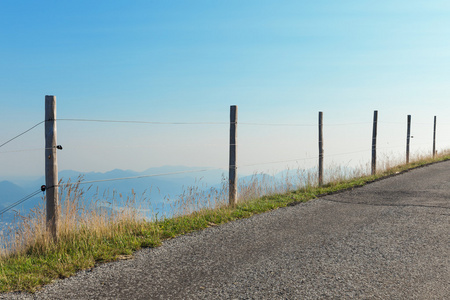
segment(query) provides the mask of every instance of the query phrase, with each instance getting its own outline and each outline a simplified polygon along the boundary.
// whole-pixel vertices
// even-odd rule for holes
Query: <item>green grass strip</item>
[[[368,183],[418,167],[441,161],[449,160],[450,156],[444,156],[434,159],[427,159],[396,167],[380,174],[331,183],[321,187],[307,187],[285,194],[267,196],[239,204],[235,207],[224,207],[212,210],[204,210],[184,216],[152,222],[137,221],[118,224],[111,224],[109,234],[92,233],[87,230],[74,232],[61,237],[58,243],[46,248],[35,244],[22,253],[0,259],[0,292],[23,291],[33,292],[43,286],[57,279],[66,278],[81,270],[92,268],[97,264],[122,259],[130,258],[135,251],[147,247],[157,247],[165,240],[213,226],[248,217],[275,209],[314,199],[320,196],[362,186]]]

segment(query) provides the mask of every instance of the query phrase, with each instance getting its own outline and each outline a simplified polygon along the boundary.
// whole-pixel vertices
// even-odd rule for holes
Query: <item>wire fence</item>
[[[179,126],[202,125],[230,125],[230,122],[167,122],[149,121],[127,120],[88,119],[64,118],[54,120],[64,122],[107,123],[126,124],[157,125],[175,125]],[[128,180],[134,180],[144,178],[186,174],[191,173],[200,173],[215,169],[211,167],[207,168],[144,175],[84,181],[80,183],[68,183],[58,185],[60,186],[68,186],[78,184],[89,184],[105,182]],[[228,168],[243,168],[270,165],[297,162],[312,161],[320,159],[318,155],[306,156],[290,159],[263,161],[252,163],[245,163],[233,165],[231,163]],[[316,128],[319,124],[295,123],[271,123],[249,122],[236,122],[240,125],[246,126],[267,127],[290,127],[295,128],[299,127],[310,128]],[[41,188],[14,202],[0,210],[1,215],[19,205],[43,192],[46,188]],[[322,125],[328,128],[350,126],[359,127],[363,125],[370,126],[374,122],[346,122],[344,123],[326,123]],[[28,133],[46,122],[47,121],[41,121],[15,136],[0,144],[0,149]],[[370,153],[373,149],[370,147],[351,151],[327,154],[326,157],[336,157],[355,154]],[[48,150],[53,148],[31,148],[27,149],[18,149],[14,150],[0,151],[0,154],[27,152]],[[377,150],[383,150],[405,148],[405,144],[392,146],[379,146]],[[389,126],[396,125],[406,125],[402,122],[378,121],[378,124]],[[417,143],[414,146],[430,146],[429,142]],[[432,126],[434,123],[414,123],[415,125]],[[127,145],[117,146],[117,148],[132,148],[133,146]],[[222,146],[222,144],[210,144],[201,145],[218,146]],[[85,147],[91,149],[94,147],[90,145]],[[142,146],[135,146],[137,148],[142,148]],[[80,148],[84,147],[81,144]],[[151,148],[153,146],[146,146]]]

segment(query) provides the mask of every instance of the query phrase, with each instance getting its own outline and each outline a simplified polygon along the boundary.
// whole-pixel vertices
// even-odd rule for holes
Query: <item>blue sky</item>
[[[412,113],[416,137],[425,150],[429,148],[432,117],[438,115],[440,146],[445,146],[445,128],[450,129],[449,89],[450,69],[450,3],[446,1],[262,1],[46,1],[0,0],[0,97],[2,102],[0,143],[43,120],[45,95],[57,95],[59,118],[134,120],[174,122],[228,122],[229,105],[238,104],[240,122],[289,123],[316,124],[318,110],[324,111],[325,124],[364,123],[346,127],[329,125],[326,129],[326,153],[341,153],[370,148],[371,120],[374,108],[380,111],[380,121],[404,123],[408,114]],[[200,126],[150,126],[65,122],[58,122],[58,139],[65,149],[60,154],[60,169],[76,169],[82,171],[105,171],[117,168],[139,170],[164,165],[208,166],[226,168],[228,157],[226,125]],[[244,164],[295,159],[317,155],[316,127],[243,126],[239,128],[239,161]],[[1,153],[1,178],[43,174],[43,152],[37,151]],[[43,147],[43,126],[0,149],[1,152]],[[405,124],[392,124],[380,131],[380,143],[388,148],[394,144],[403,152]],[[360,156],[350,155],[337,163],[365,163],[370,152]]]

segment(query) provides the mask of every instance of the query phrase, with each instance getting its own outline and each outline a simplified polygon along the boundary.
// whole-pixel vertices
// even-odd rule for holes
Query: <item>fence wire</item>
[[[42,121],[40,122],[28,129],[23,132],[12,138],[0,145],[0,148],[15,140],[16,139],[32,130],[33,129],[37,127],[43,123],[45,123],[45,121]]]
[[[24,202],[36,196],[43,191],[40,189],[32,193],[6,207],[1,210],[0,211],[0,215],[2,215],[6,212],[10,210]]]

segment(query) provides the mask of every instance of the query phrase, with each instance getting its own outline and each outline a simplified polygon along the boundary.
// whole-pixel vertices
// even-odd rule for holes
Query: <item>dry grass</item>
[[[83,180],[79,178],[76,182],[60,183],[59,195],[60,203],[58,207],[59,220],[58,243],[55,244],[46,229],[45,199],[25,216],[17,215],[15,224],[11,225],[2,237],[4,247],[0,257],[4,258],[12,255],[22,255],[30,252],[37,253],[46,253],[54,250],[64,244],[73,245],[75,240],[83,239],[86,241],[102,239],[112,239],[121,234],[129,228],[139,226],[145,218],[141,213],[141,204],[137,204],[135,194],[125,200],[114,196],[108,203],[110,207],[101,206],[97,199],[87,204],[84,198],[84,190],[79,186]]]
[[[265,173],[255,173],[245,180],[240,180],[238,184],[239,202],[244,203],[267,196],[282,194],[297,190],[318,188],[318,173],[317,169],[287,169],[280,174],[269,175]],[[194,185],[186,187],[183,193],[174,199],[167,199],[173,216],[177,217],[190,214],[203,209],[218,209],[228,205],[228,183],[227,178],[222,178],[221,188],[208,188],[203,182],[199,181]],[[371,176],[371,163],[361,164],[356,167],[343,166],[332,163],[324,171],[324,185],[333,185],[342,182],[364,177]],[[434,160],[429,154],[418,154],[411,156],[409,165],[405,165],[405,161],[404,156],[391,154],[387,155],[383,155],[377,164],[377,170],[376,174],[380,175],[389,173],[392,170],[404,167],[414,166],[417,162],[424,163],[428,163]],[[436,158],[436,160],[450,155],[450,150],[446,151],[442,151]]]

